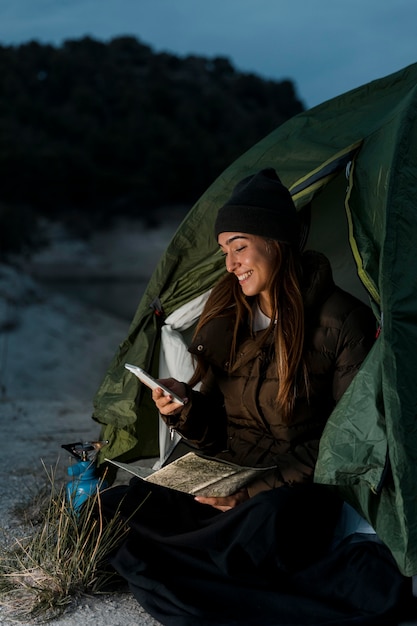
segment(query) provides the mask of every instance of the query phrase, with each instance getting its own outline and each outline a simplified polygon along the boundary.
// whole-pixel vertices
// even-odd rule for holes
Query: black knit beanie
[[[215,233],[216,239],[221,232],[238,232],[256,235],[289,243],[299,243],[299,227],[296,209],[288,189],[282,184],[274,169],[268,168],[245,178],[236,185],[230,198],[219,210],[215,223]]]

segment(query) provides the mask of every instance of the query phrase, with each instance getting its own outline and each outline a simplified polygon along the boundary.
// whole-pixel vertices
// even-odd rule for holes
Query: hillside
[[[67,41],[59,47],[33,42],[18,46],[0,46],[0,253],[43,243],[36,229],[39,215],[69,222],[78,233],[86,234],[105,225],[115,216],[126,215],[146,218],[151,225],[154,221],[153,208],[183,204],[191,205],[229,164],[265,135],[304,109],[290,80],[273,81],[236,71],[227,58],[181,57],[166,53],[154,53],[151,48],[132,37],[118,37],[106,43],[89,38]]]

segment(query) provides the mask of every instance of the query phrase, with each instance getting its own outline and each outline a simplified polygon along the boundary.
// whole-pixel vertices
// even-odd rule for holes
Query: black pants
[[[106,517],[111,517],[118,507],[131,528],[128,536],[109,559],[116,571],[128,581],[130,588],[140,604],[161,623],[171,626],[243,626],[320,626],[364,625],[379,624],[393,626],[410,593],[410,581],[401,576],[387,549],[379,543],[372,541],[347,541],[331,552],[330,544],[341,507],[339,499],[325,486],[311,485],[277,489],[260,494],[226,513],[196,502],[192,496],[133,479],[128,487],[115,487],[102,493],[102,507]]]

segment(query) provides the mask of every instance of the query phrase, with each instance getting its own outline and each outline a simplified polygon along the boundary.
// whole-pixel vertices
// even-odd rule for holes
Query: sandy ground
[[[61,240],[26,263],[20,263],[25,271],[0,264],[0,417],[2,428],[2,450],[0,454],[0,526],[6,538],[19,537],[24,531],[14,509],[29,500],[45,480],[45,468],[54,470],[58,479],[67,480],[66,472],[71,457],[60,445],[78,441],[87,441],[99,437],[99,427],[91,418],[93,397],[114,354],[127,332],[129,322],[126,308],[122,310],[123,317],[103,310],[106,306],[83,303],[59,293],[33,279],[34,274],[43,278],[53,275],[55,279],[76,272],[115,279],[128,273],[138,286],[137,296],[130,294],[132,312],[140,299],[140,286],[150,275],[170,235],[169,229],[158,235],[152,232],[143,235],[139,227],[129,227],[112,234],[102,234],[88,244]],[[71,626],[80,624],[108,626],[153,625],[159,624],[144,611],[128,591],[78,599],[62,617],[49,623],[53,626]],[[4,608],[0,608],[0,624],[14,624]]]

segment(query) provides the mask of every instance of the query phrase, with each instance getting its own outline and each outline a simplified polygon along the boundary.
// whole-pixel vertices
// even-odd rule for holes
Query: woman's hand
[[[246,488],[244,488],[232,495],[225,497],[208,497],[196,496],[195,500],[203,504],[209,505],[223,512],[231,509],[235,507],[239,504],[249,499],[249,494]]]
[[[172,415],[176,413],[179,413],[183,406],[177,402],[173,401],[170,396],[165,396],[163,391],[160,387],[152,391],[152,398],[159,412],[163,415]],[[158,379],[161,383],[181,398],[186,399],[186,385],[172,378],[167,379]]]

